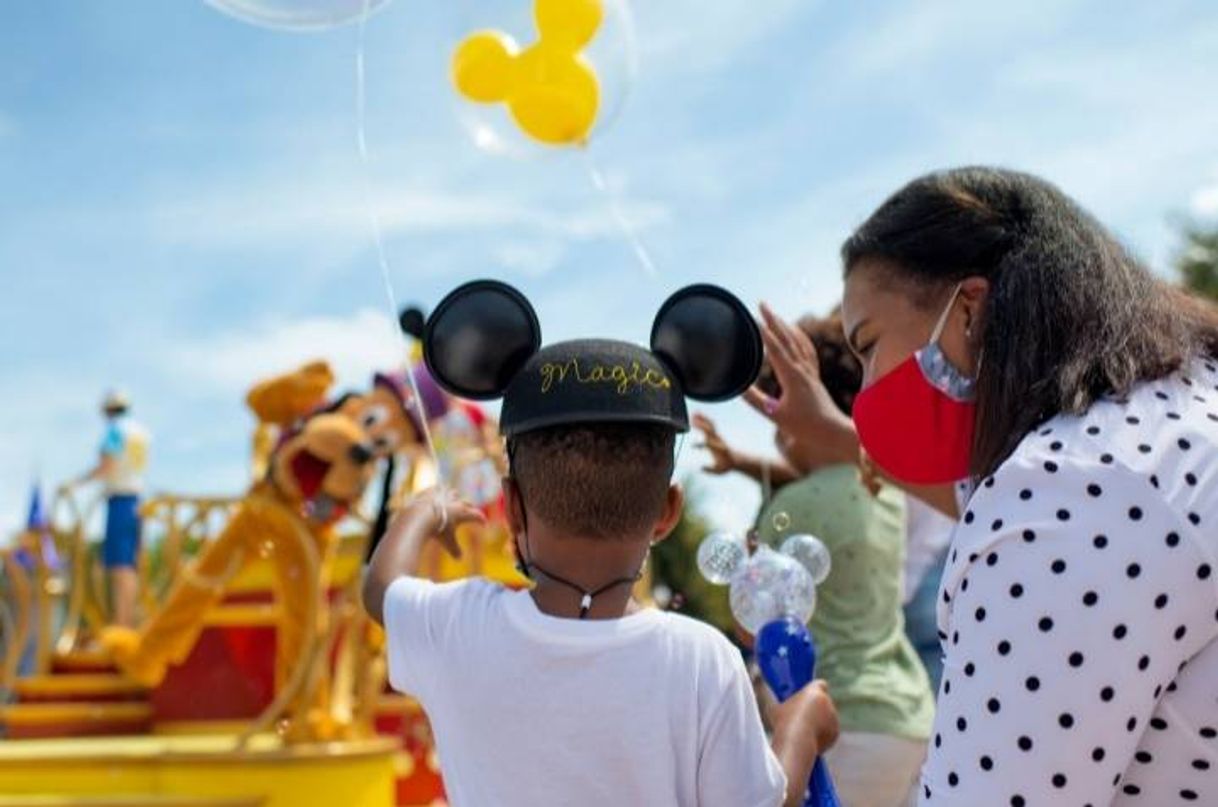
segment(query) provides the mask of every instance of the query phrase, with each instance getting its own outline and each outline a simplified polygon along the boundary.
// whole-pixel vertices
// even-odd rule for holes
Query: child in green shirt
[[[703,433],[713,459],[708,471],[745,473],[777,491],[764,503],[757,527],[759,540],[775,545],[791,534],[809,533],[821,539],[832,554],[832,572],[818,589],[818,605],[809,625],[818,647],[818,674],[828,682],[839,712],[842,737],[825,758],[844,803],[856,807],[891,807],[902,804],[916,781],[933,721],[934,701],[926,673],[903,628],[902,587],[905,545],[905,502],[903,493],[888,486],[873,496],[860,481],[857,465],[814,458],[779,432],[775,440],[783,460],[770,462],[731,449],[705,416],[696,416],[694,423]],[[861,369],[847,349],[837,317],[820,320],[805,318],[800,324],[816,346],[823,381],[838,409],[847,414],[861,382]],[[764,375],[758,386],[773,397],[778,397],[777,381]]]

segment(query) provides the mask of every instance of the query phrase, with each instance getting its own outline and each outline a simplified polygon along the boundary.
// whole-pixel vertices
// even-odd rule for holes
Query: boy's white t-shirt
[[[528,592],[510,590],[480,578],[441,584],[403,576],[389,586],[384,604],[390,682],[395,689],[414,695],[426,710],[435,736],[449,801],[456,807],[668,807],[777,807],[785,795],[785,776],[766,740],[751,684],[739,652],[714,628],[683,616],[649,609],[615,620],[566,620],[541,613]]]

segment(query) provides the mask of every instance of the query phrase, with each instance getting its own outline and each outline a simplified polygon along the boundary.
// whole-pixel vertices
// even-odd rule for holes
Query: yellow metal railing
[[[37,672],[45,672],[49,669],[52,653],[66,655],[78,646],[86,622],[96,629],[104,625],[104,597],[98,596],[98,589],[91,573],[90,551],[87,539],[87,525],[98,503],[96,498],[82,508],[76,488],[65,486],[58,490],[50,508],[51,530],[61,561],[59,584],[51,588],[46,585],[50,575],[42,558],[40,575],[45,575],[38,589],[41,600],[39,610],[40,634],[48,637],[45,645],[40,647],[37,657]],[[54,617],[53,600],[67,598],[63,620],[57,635],[52,639]]]
[[[28,575],[17,561],[12,551],[3,554],[3,568],[8,596],[0,598],[0,630],[3,634],[4,646],[4,656],[0,663],[0,692],[6,693],[10,692],[17,677],[20,661],[28,642],[30,627],[31,595],[29,589]]]
[[[294,662],[291,673],[272,701],[254,721],[237,737],[236,749],[244,749],[253,737],[269,730],[281,720],[292,705],[307,703],[310,695],[314,690],[323,665],[325,648],[318,622],[325,592],[322,587],[322,561],[313,537],[301,521],[294,518],[291,533],[304,557],[306,578],[311,582],[300,655]],[[297,715],[298,719],[304,719],[306,715]]]
[[[151,551],[141,551],[140,574],[141,601],[146,612],[151,612],[172,586],[185,566],[184,561],[197,552],[199,548],[221,531],[239,500],[233,497],[188,497],[173,495],[162,495],[150,499],[141,506],[143,544],[145,548],[157,547],[157,562],[154,569]]]
[[[311,585],[300,653],[270,705],[237,736],[237,746],[244,749],[253,737],[275,729],[293,708],[316,702],[325,703],[334,723],[343,726],[345,735],[366,736],[372,733],[373,713],[384,679],[384,666],[379,647],[370,646],[369,637],[375,633],[358,599],[363,576],[357,572],[344,580],[332,603],[328,602],[329,573],[338,554],[358,553],[361,559],[367,543],[370,519],[354,512],[346,521],[345,538],[329,542],[325,558],[318,550],[318,542],[302,519],[294,519],[295,528],[289,532],[304,562],[302,571]],[[20,565],[11,551],[2,557],[9,597],[0,600],[0,627],[5,639],[5,655],[0,661],[0,686],[11,686],[30,636],[36,637],[35,673],[47,673],[54,655],[66,655],[82,648],[108,621],[107,583],[99,554],[91,548],[87,529],[100,499],[85,502],[75,488],[65,487],[58,490],[50,508],[52,536],[62,562],[58,569],[51,569],[38,550],[32,570]],[[193,557],[222,531],[240,500],[229,497],[194,497],[163,495],[150,498],[142,506],[143,529],[140,565],[140,601],[145,613],[152,613],[180,576],[190,574]],[[329,675],[330,658],[334,659],[333,676]],[[63,612],[57,628],[56,611]]]

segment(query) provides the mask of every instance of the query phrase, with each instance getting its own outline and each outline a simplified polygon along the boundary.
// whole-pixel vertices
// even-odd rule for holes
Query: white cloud
[[[272,320],[191,341],[168,345],[160,349],[154,360],[164,374],[172,378],[189,379],[195,389],[238,397],[257,380],[268,375],[285,372],[313,359],[326,359],[334,369],[340,386],[364,387],[375,371],[402,366],[405,356],[405,346],[395,324],[384,311],[365,308],[346,316],[314,316],[290,320]]]
[[[643,39],[644,70],[654,64],[669,70],[696,72],[712,71],[732,63],[744,51],[764,41],[779,29],[792,23],[795,17],[813,10],[821,4],[800,0],[668,0],[662,3],[636,3],[637,25],[647,32]]]
[[[1193,214],[1200,217],[1218,217],[1218,179],[1210,184],[1197,190],[1192,196],[1190,202],[1190,209]]]
[[[557,268],[567,253],[561,241],[552,240],[524,241],[523,240],[503,242],[493,249],[496,261],[502,269],[523,274],[532,277],[544,275]]]
[[[1017,3],[979,3],[974,0],[940,0],[934,3],[919,2],[915,0],[898,6],[886,16],[869,16],[858,32],[833,50],[833,61],[844,69],[861,74],[885,73],[906,70],[933,59],[945,61],[958,58],[963,53],[985,53],[994,47],[1030,34],[1051,33],[1059,30],[1059,21],[1069,16],[1079,4],[1079,0],[1027,0]]]
[[[348,179],[331,177],[316,183],[291,180],[247,181],[239,187],[221,187],[147,211],[149,230],[160,241],[177,246],[247,248],[317,241],[367,242],[371,211],[375,213],[385,235],[510,230],[554,238],[595,239],[615,235],[617,226],[605,201],[588,192],[588,201],[561,211],[549,209],[517,190],[500,194],[410,189],[366,192]],[[643,229],[663,223],[668,217],[667,208],[657,202],[622,200],[632,224]]]
[[[0,463],[0,539],[23,525],[30,483],[41,478],[44,496],[49,496],[58,483],[85,470],[93,458],[92,432],[99,429],[97,410],[101,392],[108,382],[96,369],[76,367],[57,372],[39,368],[26,371],[7,371],[0,380],[0,399],[5,402],[4,418],[0,420],[0,444],[4,449],[4,462]],[[80,440],[80,434],[91,436]]]

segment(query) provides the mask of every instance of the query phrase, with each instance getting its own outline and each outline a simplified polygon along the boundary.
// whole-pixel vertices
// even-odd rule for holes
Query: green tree
[[[1195,224],[1185,225],[1183,233],[1185,241],[1176,259],[1176,264],[1184,285],[1193,291],[1214,300],[1218,300],[1218,224],[1207,227]]]
[[[671,536],[656,546],[652,555],[653,586],[665,586],[673,597],[672,607],[686,615],[709,623],[730,633],[733,623],[729,607],[726,587],[713,585],[703,578],[697,568],[696,555],[699,544],[712,529],[710,522],[700,508],[700,497],[693,480],[686,480],[686,504],[681,520]]]

